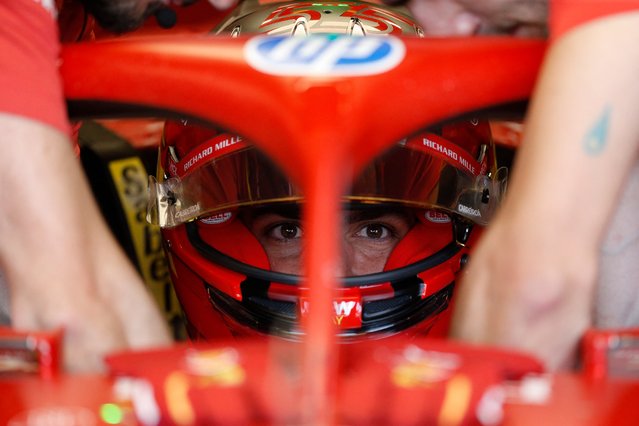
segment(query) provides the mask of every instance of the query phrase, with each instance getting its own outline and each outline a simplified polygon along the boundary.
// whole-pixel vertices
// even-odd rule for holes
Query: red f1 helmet
[[[276,212],[282,219],[266,232],[270,237],[276,228],[280,240],[303,242],[303,224],[299,225],[299,212],[305,197],[267,157],[240,136],[184,122],[167,122],[160,152],[158,176],[150,182],[149,220],[162,226],[175,291],[182,306],[191,338],[215,338],[259,333],[295,339],[301,335],[300,321],[308,312],[305,283],[293,261],[282,268],[254,225],[265,212]],[[388,235],[389,229],[379,224],[378,216],[392,214],[401,217],[404,230],[383,256],[377,256],[375,267],[354,267],[375,256],[365,252],[357,258],[344,248],[345,264],[333,305],[340,339],[378,337],[400,332],[425,333],[432,329],[450,304],[456,274],[460,271],[476,232],[471,232],[474,224],[485,225],[494,212],[504,191],[506,176],[497,172],[489,126],[485,122],[465,121],[430,130],[402,140],[360,172],[343,198],[345,230],[351,222],[365,224],[351,233],[352,239],[376,240]],[[362,35],[390,33],[420,35],[421,31],[408,16],[387,7],[361,2],[264,2],[246,2],[218,30],[235,36],[254,32],[301,35],[317,32],[343,32]],[[283,254],[284,261],[300,255],[302,251]],[[445,332],[444,321],[438,321],[437,328]]]
[[[295,339],[300,335],[299,321],[309,310],[308,302],[302,296],[303,278],[290,271],[273,270],[273,258],[251,226],[251,219],[265,211],[274,211],[288,219],[278,222],[278,236],[297,238],[297,229],[283,229],[281,224],[299,223],[299,207],[305,201],[302,193],[257,149],[237,135],[219,132],[183,121],[167,122],[160,152],[158,180],[151,178],[149,220],[162,226],[175,289],[184,311],[191,337],[209,339],[257,332]],[[465,121],[422,133],[399,142],[363,170],[343,199],[344,216],[368,217],[365,237],[377,238],[381,228],[375,228],[379,212],[401,211],[411,226],[392,248],[380,269],[370,273],[341,277],[342,286],[333,302],[340,338],[379,337],[400,332],[427,333],[450,304],[456,274],[461,270],[476,234],[472,225],[484,225],[491,218],[505,190],[505,174],[496,168],[488,123],[479,121]]]

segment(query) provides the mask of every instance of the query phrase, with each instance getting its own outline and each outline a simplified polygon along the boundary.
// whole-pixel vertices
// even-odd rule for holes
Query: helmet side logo
[[[224,212],[222,213],[218,213],[202,219],[200,219],[200,222],[209,225],[219,225],[227,222],[233,217],[233,213],[231,212]]]
[[[446,214],[435,210],[427,210],[424,214],[424,218],[430,222],[435,223],[450,223],[451,221],[450,217]]]
[[[477,209],[467,206],[460,204],[458,206],[458,212],[459,212],[464,215],[468,216],[477,217],[481,217],[481,212]]]
[[[362,327],[362,305],[359,297],[346,297],[344,298],[339,298],[333,301],[333,307],[334,313],[333,322],[339,329],[356,329]],[[309,314],[310,306],[310,301],[306,298],[300,298],[300,305],[299,307],[301,316],[306,316]]]
[[[268,74],[278,75],[319,76],[350,76],[379,74],[387,71],[398,65],[403,60],[405,53],[405,47],[401,40],[392,36],[378,37],[354,37],[331,35],[318,35],[307,37],[300,37],[260,36],[250,39],[245,46],[244,52],[247,62],[256,69]]]

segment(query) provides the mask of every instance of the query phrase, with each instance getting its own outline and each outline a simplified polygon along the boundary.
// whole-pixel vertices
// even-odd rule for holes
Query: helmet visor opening
[[[481,158],[475,158],[465,150],[438,135],[426,133],[417,137],[400,142],[369,164],[354,181],[350,192],[344,196],[344,201],[365,204],[393,203],[415,208],[438,209],[457,215],[477,224],[486,225],[493,215],[505,191],[507,173],[488,170],[488,164]],[[149,188],[150,193],[147,220],[164,227],[172,227],[204,216],[249,206],[253,207],[303,201],[303,194],[263,153],[241,140],[229,144],[227,140],[221,141],[217,138],[199,147],[177,163],[170,163],[167,178],[160,182],[151,176]]]

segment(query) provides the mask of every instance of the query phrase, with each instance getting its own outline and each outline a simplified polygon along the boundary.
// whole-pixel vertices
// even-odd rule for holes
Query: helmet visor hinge
[[[453,236],[457,244],[463,247],[467,243],[473,228],[471,224],[453,217]]]

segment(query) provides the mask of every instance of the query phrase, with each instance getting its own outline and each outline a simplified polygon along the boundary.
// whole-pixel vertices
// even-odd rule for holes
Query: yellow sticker
[[[150,224],[146,221],[147,199],[147,172],[139,157],[128,157],[109,162],[109,169],[118,193],[118,196],[124,212],[135,251],[139,270],[145,282],[175,333],[181,333],[175,330],[176,324],[181,324],[181,313],[178,301],[171,284],[167,260],[162,247],[162,239],[159,227]]]

